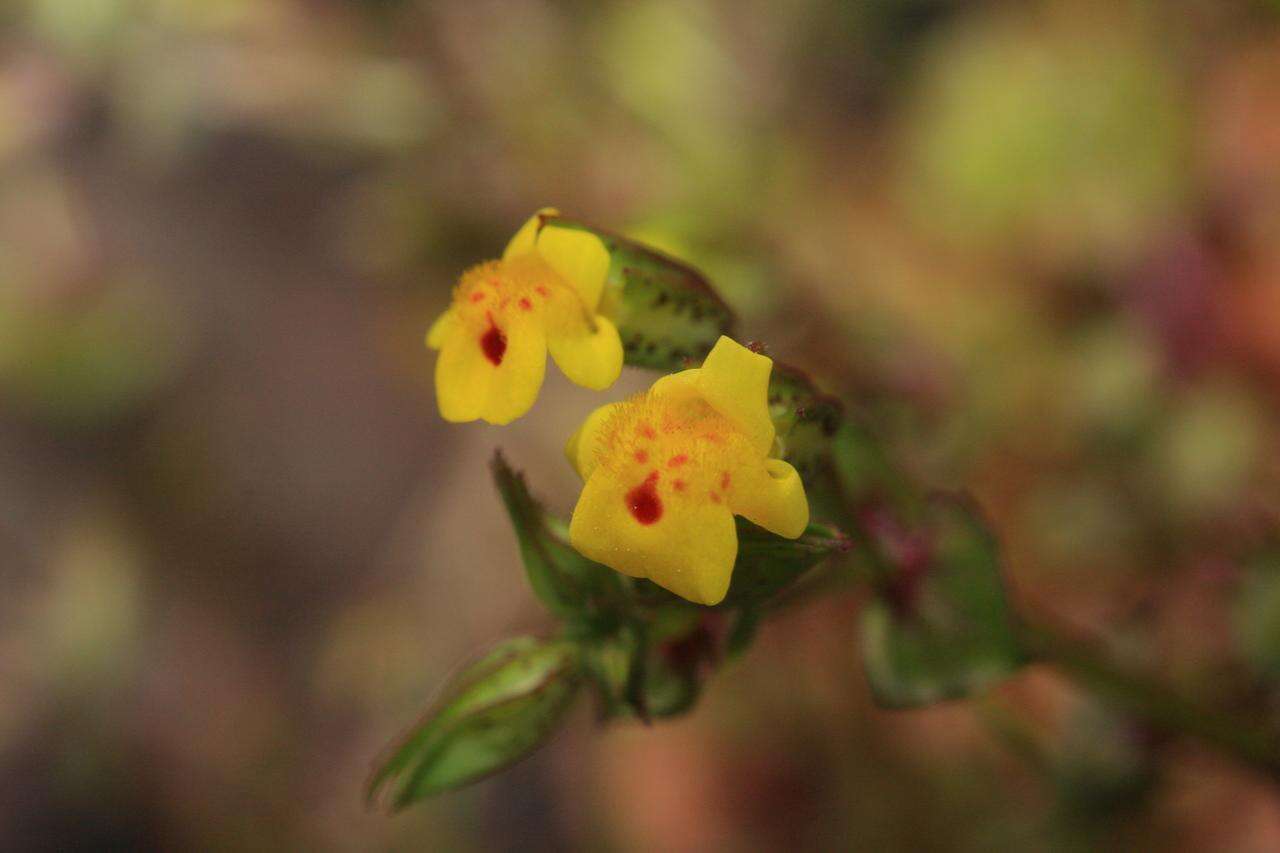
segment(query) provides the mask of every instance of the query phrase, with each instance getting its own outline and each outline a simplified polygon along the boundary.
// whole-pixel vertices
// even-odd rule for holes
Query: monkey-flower
[[[455,290],[452,304],[432,325],[426,336],[427,346],[440,351],[434,374],[441,417],[453,423],[481,419],[494,424],[507,424],[530,410],[543,382],[547,352],[571,381],[594,390],[604,390],[618,378],[623,360],[623,348],[615,325],[597,311],[610,265],[610,255],[597,235],[556,225],[555,209],[539,210],[513,237],[500,260],[482,263],[464,272]]]
[[[570,543],[585,556],[633,577],[645,577],[692,602],[713,605],[725,598],[737,553],[735,513],[785,538],[798,538],[808,524],[809,508],[800,476],[788,462],[770,457],[776,433],[768,412],[768,384],[773,361],[721,336],[701,367],[662,377],[646,393],[595,410],[571,439],[565,451],[586,483],[570,520]]]

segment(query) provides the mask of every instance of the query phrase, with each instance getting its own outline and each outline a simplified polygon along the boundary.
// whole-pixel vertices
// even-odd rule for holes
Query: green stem
[[[1070,637],[1065,631],[1049,627],[1043,618],[1034,623],[1023,617],[1022,629],[1025,646],[1035,659],[1053,665],[1068,677],[1156,727],[1169,733],[1191,737],[1260,771],[1272,779],[1280,782],[1280,736],[1254,722],[1192,701],[1147,675],[1136,673],[1119,664],[1095,643]]]

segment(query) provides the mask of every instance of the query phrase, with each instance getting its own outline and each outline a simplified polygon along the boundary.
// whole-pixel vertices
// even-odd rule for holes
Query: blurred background
[[[535,410],[512,427],[448,426],[438,419],[423,334],[465,266],[496,255],[521,222],[543,204],[653,242],[701,266],[740,313],[744,335],[864,405],[905,465],[930,485],[971,489],[1002,539],[1014,599],[1105,637],[1128,659],[1199,697],[1280,710],[1280,563],[1257,557],[1280,522],[1280,4],[1272,0],[864,0],[855,3],[682,0],[7,0],[0,9],[0,847],[7,849],[666,849],[1276,849],[1280,844],[1280,792],[1249,772],[1186,743],[1164,746],[1049,670],[1033,667],[982,699],[902,713],[870,704],[856,644],[857,592],[795,610],[768,626],[750,654],[717,676],[700,708],[678,723],[595,728],[586,706],[551,747],[504,775],[389,818],[364,808],[361,787],[380,748],[411,722],[454,666],[504,636],[549,625],[530,592],[485,463],[499,444],[553,508],[567,513],[577,495],[561,442],[599,399],[552,374]],[[630,369],[615,394],[646,386],[652,377]]]

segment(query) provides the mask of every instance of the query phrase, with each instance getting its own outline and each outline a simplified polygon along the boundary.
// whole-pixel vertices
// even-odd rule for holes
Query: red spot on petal
[[[718,504],[722,502],[720,495],[714,491],[709,491],[709,496],[712,502]]]
[[[496,325],[490,316],[490,328],[480,337],[480,347],[486,358],[497,367],[501,364],[507,348],[507,339],[505,335]]]
[[[668,467],[673,468],[679,467],[685,464],[689,461],[689,457],[685,454],[678,454],[671,457],[668,462]]]
[[[548,288],[544,285],[539,285],[536,287],[536,291],[541,297],[547,298],[550,296],[550,292]]]
[[[526,297],[522,297],[519,301],[519,305],[523,311],[532,311],[532,302]]]
[[[730,472],[726,471],[721,473],[720,486],[721,490],[729,490],[731,483],[731,477]]]
[[[653,427],[647,423],[640,426],[639,431],[642,436],[646,438],[652,439],[656,438],[657,434]]]
[[[485,294],[482,292],[473,292],[470,297],[470,302],[475,303],[482,302],[485,298]]]
[[[626,498],[627,505],[632,515],[640,524],[650,525],[656,522],[661,518],[663,511],[662,503],[657,492],[658,473],[654,471],[648,476],[643,483],[627,493]]]
[[[643,450],[638,450],[633,454],[636,461],[643,464],[648,461],[648,453]]]
[[[681,479],[677,479],[673,481],[673,486],[676,491],[681,492],[685,491],[687,485],[685,481]]]

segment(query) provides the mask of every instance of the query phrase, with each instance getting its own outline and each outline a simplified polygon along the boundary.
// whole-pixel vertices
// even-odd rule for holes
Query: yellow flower
[[[727,592],[737,552],[735,513],[785,538],[798,538],[808,524],[809,508],[801,479],[790,463],[770,457],[776,433],[768,412],[768,383],[773,361],[721,336],[702,366],[661,378],[647,393],[595,410],[569,442],[566,453],[586,483],[569,525],[571,543],[582,554],[632,577],[644,577],[691,601],[708,605],[720,602]]]
[[[554,209],[544,209],[535,214],[515,235],[499,260],[482,263],[464,273],[454,292],[453,304],[433,323],[426,337],[427,346],[440,350],[435,373],[439,409],[444,420],[459,422],[481,419],[494,424],[506,424],[525,414],[533,405],[543,381],[547,351],[571,382],[596,390],[606,389],[619,377],[624,351],[615,324],[597,312],[611,260],[603,243],[596,235],[556,225]]]

